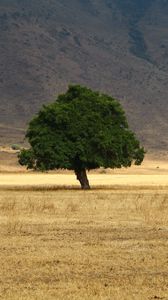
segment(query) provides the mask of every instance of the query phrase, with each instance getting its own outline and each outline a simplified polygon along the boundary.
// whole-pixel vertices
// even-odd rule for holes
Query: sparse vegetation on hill
[[[140,0],[106,0],[98,1],[70,0],[44,0],[38,1],[0,0],[0,107],[1,115],[0,134],[4,143],[20,143],[23,136],[22,130],[26,127],[26,122],[38,111],[42,104],[52,100],[54,95],[64,91],[68,83],[79,83],[113,95],[122,101],[131,126],[146,147],[152,151],[168,149],[168,141],[164,138],[167,134],[167,122],[168,108],[167,103],[168,93],[167,89],[168,81],[168,44],[167,39],[168,17],[168,2],[161,0]]]

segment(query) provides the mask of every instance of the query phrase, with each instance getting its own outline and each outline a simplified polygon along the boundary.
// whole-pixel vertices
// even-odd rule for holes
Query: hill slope
[[[55,95],[65,90],[69,83],[80,83],[111,94],[120,99],[127,112],[130,124],[145,145],[150,151],[165,150],[168,146],[168,142],[165,137],[168,129],[167,119],[168,109],[167,100],[168,92],[167,88],[168,80],[168,21],[167,17],[168,11],[168,1],[158,0],[71,0],[0,0],[0,129],[1,141],[20,141],[22,134],[21,128],[26,128],[26,123],[42,104],[53,100]]]

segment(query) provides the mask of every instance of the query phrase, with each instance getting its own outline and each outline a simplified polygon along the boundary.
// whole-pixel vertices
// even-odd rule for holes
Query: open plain
[[[39,174],[15,171],[15,173],[6,170],[1,172],[0,181],[0,299],[15,300],[21,299],[25,300],[44,299],[89,299],[124,300],[168,299],[168,174],[167,163],[155,162],[145,162],[142,167],[116,171],[108,170],[100,170],[96,172],[92,172],[89,176],[93,189],[89,191],[81,191],[74,175],[68,172],[60,173]]]

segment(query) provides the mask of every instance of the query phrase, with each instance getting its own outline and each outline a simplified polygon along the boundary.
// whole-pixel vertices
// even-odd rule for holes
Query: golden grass
[[[67,186],[75,188],[79,187],[79,183],[76,179],[76,176],[73,174],[50,174],[44,173],[46,174],[37,173],[24,174],[0,174],[0,189],[9,188],[18,188],[22,189],[29,188],[27,189],[38,188],[52,188],[50,189],[57,188],[63,188]],[[163,175],[137,175],[133,174],[129,176],[125,174],[90,174],[88,175],[91,186],[93,187],[114,188],[112,187],[120,188],[124,188],[124,189],[137,187],[138,188],[148,188],[148,187],[156,189],[164,188],[168,188],[168,174]]]
[[[63,299],[96,300],[100,299],[113,300],[133,299],[137,300],[156,299],[168,299],[168,194],[166,190],[119,190],[93,190],[88,192],[79,190],[35,191],[0,191],[0,260],[1,264],[0,273],[0,299],[13,300],[22,299],[26,300],[43,299]]]

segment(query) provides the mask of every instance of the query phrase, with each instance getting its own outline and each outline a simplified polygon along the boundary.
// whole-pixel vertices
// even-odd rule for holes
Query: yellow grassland
[[[156,299],[168,299],[168,188],[162,188],[135,188],[125,189],[120,184],[120,188],[85,191],[67,189],[47,190],[16,190],[9,191],[1,188],[0,197],[0,299],[13,300],[35,300],[66,299],[93,300],[103,299],[116,300],[133,299],[137,300]]]
[[[93,189],[89,191],[82,191],[73,173],[64,170],[42,174],[32,172],[28,172],[17,164],[17,154],[9,152],[1,152],[0,167],[0,299],[9,300],[90,300],[129,300],[168,299],[168,162],[159,160],[145,160],[141,167],[135,167],[120,170],[100,169],[89,173],[89,179]]]

